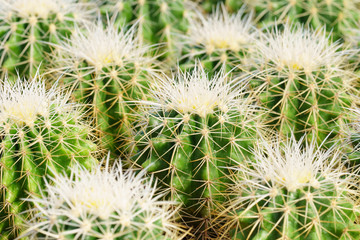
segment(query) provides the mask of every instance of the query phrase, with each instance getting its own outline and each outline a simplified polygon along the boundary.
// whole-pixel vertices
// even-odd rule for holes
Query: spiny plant
[[[62,79],[64,85],[74,89],[73,97],[77,101],[87,104],[87,112],[95,121],[96,127],[100,130],[99,134],[103,148],[107,148],[113,153],[124,153],[121,147],[129,135],[124,135],[131,126],[131,120],[128,113],[135,109],[131,101],[142,99],[147,99],[147,89],[156,67],[156,61],[152,58],[145,56],[151,47],[141,44],[136,34],[136,26],[131,27],[129,30],[117,30],[110,21],[105,29],[99,21],[98,24],[88,25],[82,29],[77,28],[70,39],[63,41],[59,48],[59,56],[55,58],[52,64],[54,71],[63,75]]]
[[[182,203],[183,217],[188,224],[193,226],[197,235],[206,238],[210,234],[207,232],[214,203],[223,201],[222,191],[226,188],[228,171],[224,168],[235,165],[234,160],[241,161],[246,157],[250,157],[249,150],[256,141],[257,134],[262,130],[262,125],[257,121],[260,111],[253,103],[252,99],[246,97],[246,81],[238,82],[234,85],[229,81],[223,71],[209,78],[199,62],[192,72],[180,72],[173,77],[158,77],[150,91],[155,101],[143,101],[138,103],[142,106],[142,114],[138,116],[137,134],[133,144],[136,151],[132,159],[136,167],[145,168],[156,176],[170,190],[169,199]]]
[[[298,140],[305,132],[309,140],[314,138],[320,143],[332,132],[328,139],[329,143],[336,138],[343,136],[344,127],[349,119],[346,111],[354,104],[359,94],[354,85],[356,78],[352,71],[347,69],[348,59],[351,54],[348,50],[342,49],[343,45],[337,42],[331,43],[323,27],[314,31],[305,29],[299,25],[291,25],[285,24],[282,31],[276,26],[272,31],[268,31],[257,43],[257,53],[254,62],[259,63],[256,67],[261,72],[253,79],[253,84],[258,92],[258,98],[261,105],[271,110],[267,119],[279,130],[281,135],[288,136],[293,131]]]
[[[47,53],[51,53],[55,49],[53,44],[58,42],[62,38],[70,35],[74,28],[74,24],[81,24],[92,18],[93,11],[89,4],[85,3],[80,3],[75,0],[0,0],[0,63],[3,73],[7,73],[16,80],[17,72],[21,75],[34,75],[41,62],[46,62],[47,57]]]
[[[132,0],[128,1],[120,0],[107,0],[105,1],[101,1],[100,7],[102,14],[108,14],[117,25],[122,26],[125,24],[132,24],[137,21],[139,25],[139,35],[141,40],[148,44],[160,44],[160,48],[156,49],[161,51],[161,59],[176,60],[177,55],[175,45],[176,34],[185,34],[188,25],[187,20],[187,11],[185,1],[181,0]]]
[[[318,28],[326,26],[327,32],[332,32],[334,38],[337,39],[342,38],[348,33],[349,29],[354,28],[359,21],[360,16],[359,11],[360,0],[246,0],[242,1],[232,0],[226,0],[226,5],[231,12],[245,5],[249,8],[254,10],[256,14],[256,20],[264,26],[288,21],[300,23],[313,28]]]
[[[184,230],[173,221],[177,210],[176,205],[172,202],[162,200],[164,192],[159,192],[156,188],[156,180],[144,178],[144,171],[136,175],[132,170],[123,171],[121,164],[116,164],[109,168],[109,158],[107,158],[104,170],[100,165],[92,171],[88,171],[78,164],[71,168],[71,176],[56,174],[52,179],[52,185],[47,180],[45,187],[40,196],[33,196],[28,201],[35,205],[33,218],[25,223],[29,229],[20,237],[28,237],[32,239],[71,239],[75,240],[82,239],[97,239],[110,240],[117,239],[158,240],[176,240],[184,238],[180,235]]]
[[[224,5],[218,5],[214,12],[210,15],[205,15],[199,12],[195,15],[189,18],[189,33],[181,38],[182,43],[177,44],[183,49],[183,56],[180,62],[183,68],[193,67],[197,59],[200,59],[203,65],[208,71],[215,72],[225,65],[227,70],[233,69],[235,66],[238,70],[249,65],[249,52],[253,51],[255,36],[254,25],[252,19],[252,14],[245,14],[245,8],[241,8],[236,14],[230,14],[226,9]]]
[[[234,197],[226,203],[223,211],[219,210],[218,222],[214,223],[223,232],[225,240],[228,233],[229,239],[297,239],[301,240],[360,239],[360,225],[354,224],[360,213],[360,208],[355,203],[353,197],[358,194],[358,176],[356,172],[350,173],[341,162],[342,152],[334,146],[325,151],[315,143],[303,143],[304,138],[297,141],[293,136],[285,141],[278,139],[272,142],[262,141],[254,151],[255,160],[249,160],[235,168],[235,181],[229,194]]]
[[[37,195],[44,186],[43,176],[47,177],[53,173],[62,172],[74,163],[78,163],[88,168],[96,164],[96,160],[91,156],[96,150],[95,144],[89,140],[90,127],[82,121],[82,116],[79,109],[76,105],[67,103],[69,95],[58,90],[54,87],[46,91],[44,83],[37,74],[32,81],[23,81],[19,78],[13,85],[8,79],[0,82],[0,200],[0,240],[15,239],[20,232],[22,222],[27,216],[20,216],[20,212],[25,211],[31,207],[30,203],[24,201],[29,193]],[[49,168],[53,168],[53,172],[49,172]]]

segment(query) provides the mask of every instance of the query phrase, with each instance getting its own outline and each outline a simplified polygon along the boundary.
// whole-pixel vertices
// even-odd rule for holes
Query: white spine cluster
[[[109,158],[107,158],[104,170],[100,165],[90,173],[79,165],[72,167],[70,176],[58,175],[51,179],[54,184],[46,183],[46,189],[40,197],[35,197],[29,201],[33,202],[36,207],[32,210],[36,213],[33,219],[28,222],[29,228],[25,236],[29,235],[34,238],[42,235],[47,239],[68,239],[75,235],[75,239],[83,239],[87,237],[107,240],[130,236],[140,240],[161,238],[168,239],[175,239],[179,227],[172,222],[177,210],[169,209],[174,207],[173,202],[162,201],[163,193],[158,193],[153,179],[146,180],[144,171],[137,175],[131,170],[124,171],[119,163],[109,168]]]
[[[189,30],[189,36],[185,42],[193,46],[199,45],[203,47],[206,53],[211,53],[215,51],[223,51],[230,50],[236,52],[250,45],[254,38],[254,26],[252,20],[252,14],[245,14],[245,7],[241,8],[236,14],[230,15],[223,5],[219,6],[213,14],[209,16],[205,16],[199,13],[195,18],[195,16],[190,19]]]
[[[258,58],[258,62],[269,61],[276,68],[282,70],[285,66],[289,71],[296,72],[300,71],[302,72],[309,73],[323,69],[335,69],[344,63],[344,56],[349,53],[345,50],[339,50],[343,45],[337,42],[331,44],[329,37],[326,36],[326,29],[324,28],[313,30],[304,29],[304,26],[284,24],[282,30],[276,27],[272,30],[263,35],[263,39],[257,40]]]
[[[60,91],[56,89],[56,85],[53,85],[50,90],[46,90],[44,82],[38,74],[30,81],[26,81],[18,78],[15,83],[11,83],[7,78],[0,82],[0,124],[10,124],[14,123],[20,125],[24,125],[33,126],[38,116],[42,116],[46,118],[50,117],[54,111],[66,111],[66,106],[71,107],[67,103],[69,96],[68,94],[64,95]]]

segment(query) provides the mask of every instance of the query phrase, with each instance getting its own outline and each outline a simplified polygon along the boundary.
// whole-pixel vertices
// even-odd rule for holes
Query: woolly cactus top
[[[227,77],[223,71],[220,72],[211,78],[207,75],[202,66],[198,63],[192,72],[180,72],[172,78],[166,76],[159,78],[157,82],[154,83],[154,87],[150,90],[156,102],[150,105],[167,109],[172,109],[184,114],[197,114],[201,116],[205,116],[216,111],[220,111],[225,113],[232,109],[236,108],[242,103],[238,98],[242,93],[242,89],[233,86],[229,83],[226,83]]]
[[[37,17],[45,19],[49,17],[52,14],[56,14],[59,20],[63,20],[65,16],[70,13],[73,13],[75,19],[86,19],[89,15],[89,10],[86,9],[87,4],[83,3],[79,3],[75,0],[1,0],[0,3],[2,6],[2,11],[0,11],[1,14],[11,16],[11,11],[23,17]]]
[[[72,106],[66,103],[70,95],[64,95],[57,89],[55,84],[50,90],[46,90],[44,81],[42,81],[38,74],[32,81],[24,81],[19,78],[13,85],[8,79],[1,81],[0,88],[0,124],[13,124],[33,126],[38,117],[41,116],[48,118],[55,112],[66,111]]]
[[[190,29],[189,28],[190,35],[187,40],[191,45],[200,45],[204,46],[207,52],[211,53],[216,50],[231,50],[236,52],[245,46],[250,44],[253,39],[254,30],[253,29],[252,14],[245,14],[245,8],[242,8],[235,14],[230,15],[223,5],[217,7],[216,11],[208,17],[198,13],[197,18],[192,17],[189,25]]]
[[[275,68],[279,69],[283,69],[284,67],[290,71],[295,72],[299,71],[307,73],[318,70],[325,67],[329,68],[341,65],[344,61],[343,58],[347,53],[347,51],[339,49],[343,46],[337,42],[331,43],[329,38],[326,34],[325,28],[318,29],[314,31],[306,29],[302,26],[285,24],[283,30],[276,27],[271,31],[264,35],[264,40],[258,41],[259,61],[271,61]]]
[[[35,205],[34,211],[38,214],[28,223],[30,226],[27,234],[41,234],[58,239],[67,238],[74,233],[78,236],[91,236],[100,239],[114,239],[128,234],[134,231],[140,232],[137,239],[155,239],[163,234],[170,238],[174,237],[177,227],[172,221],[176,210],[169,211],[174,203],[160,200],[164,194],[156,192],[156,185],[152,179],[146,180],[144,173],[136,174],[132,170],[123,171],[121,165],[116,164],[110,169],[108,157],[105,170],[100,166],[90,172],[79,165],[72,167],[70,177],[63,175],[56,175],[52,180],[54,184],[46,183],[46,191],[38,198],[30,199]],[[72,231],[66,231],[65,225],[71,226]],[[151,233],[161,231],[159,236]]]
[[[97,24],[89,25],[83,29],[77,28],[70,39],[62,43],[64,55],[63,57],[69,61],[84,60],[98,70],[104,67],[115,65],[123,66],[125,64],[130,62],[139,66],[150,60],[145,57],[145,53],[149,51],[149,47],[141,45],[136,32],[136,24],[128,30],[123,29],[119,30],[111,23],[108,23],[108,25],[105,29],[100,21]]]
[[[245,173],[250,178],[245,180],[249,186],[260,188],[262,184],[264,189],[271,189],[270,194],[278,195],[278,189],[287,189],[290,193],[300,189],[304,190],[310,187],[318,190],[315,191],[320,193],[325,190],[331,185],[335,185],[341,194],[340,188],[348,193],[352,191],[348,188],[352,183],[352,174],[345,171],[339,166],[341,158],[341,152],[337,150],[333,147],[326,151],[315,145],[315,143],[307,143],[303,148],[303,143],[304,137],[297,142],[293,136],[285,142],[278,140],[274,142],[263,141],[260,145],[254,152],[256,161],[250,164],[253,168],[237,168],[239,172]]]

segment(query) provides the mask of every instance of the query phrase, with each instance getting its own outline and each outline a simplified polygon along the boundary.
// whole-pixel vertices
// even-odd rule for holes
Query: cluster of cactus
[[[360,149],[358,60],[360,41],[353,35],[359,33],[360,0],[173,0],[0,0],[0,63],[1,67],[0,96],[0,240],[11,239],[158,239],[162,240],[195,239],[243,239],[356,240],[360,238],[360,195],[358,188]],[[39,79],[38,71],[46,75],[46,82]],[[98,162],[105,153],[109,154],[107,160]]]
[[[2,81],[0,87],[0,179],[1,183],[0,188],[0,239],[14,239],[21,229],[22,219],[28,217],[19,214],[29,209],[32,205],[26,201],[29,193],[38,194],[44,186],[43,176],[47,176],[66,170],[68,166],[78,163],[88,168],[96,165],[96,161],[91,155],[96,149],[96,145],[89,139],[90,127],[82,121],[82,115],[75,105],[67,103],[68,95],[64,95],[53,87],[46,91],[44,82],[36,78],[29,82],[24,81],[19,78],[13,85],[7,80]]]
[[[171,221],[177,210],[172,202],[160,200],[163,193],[157,193],[156,186],[152,178],[148,181],[143,176],[145,172],[135,175],[132,170],[123,171],[120,163],[109,168],[109,157],[105,163],[105,170],[99,166],[90,172],[78,164],[72,167],[70,177],[65,175],[57,175],[52,179],[53,184],[46,182],[46,190],[41,192],[41,195],[30,200],[35,206],[33,219],[28,222],[28,231],[22,236],[28,236],[32,239],[121,239],[154,240],[179,240],[182,229]]]
[[[54,72],[57,72],[61,77],[62,84],[74,91],[72,95],[75,101],[87,104],[86,113],[93,119],[98,130],[102,147],[107,149],[114,153],[124,154],[125,149],[118,147],[123,145],[129,139],[128,129],[131,128],[131,115],[129,115],[134,109],[134,105],[132,101],[147,99],[147,89],[152,77],[156,70],[156,64],[154,58],[146,56],[149,46],[141,44],[139,39],[136,35],[136,25],[127,30],[123,29],[118,31],[111,22],[105,29],[100,21],[97,24],[89,25],[83,29],[77,28],[74,32],[71,38],[60,43],[59,55],[55,62],[51,63]]]
[[[101,13],[110,18],[119,27],[136,22],[139,26],[139,35],[144,42],[150,44],[160,44],[161,58],[164,59],[176,60],[177,55],[175,45],[174,34],[184,34],[187,30],[188,25],[186,5],[183,0],[132,0],[128,1],[118,0],[108,0],[104,1],[101,1],[100,7]]]
[[[179,72],[175,78],[163,77],[157,81],[151,92],[155,102],[143,102],[143,109],[138,121],[134,145],[136,153],[132,158],[136,165],[142,167],[155,174],[166,187],[170,189],[171,199],[182,203],[186,218],[192,218],[197,229],[207,230],[215,203],[220,203],[225,199],[222,195],[228,182],[227,176],[230,172],[225,167],[231,167],[247,158],[251,157],[249,153],[255,142],[261,127],[258,121],[261,111],[251,102],[251,98],[246,98],[246,82],[238,83],[239,87],[233,88],[231,81],[226,83],[226,77],[222,71],[211,78],[208,77],[201,65],[197,64],[192,72]]]
[[[275,28],[262,36],[265,40],[258,40],[255,59],[258,63],[257,69],[261,70],[253,80],[254,91],[258,92],[258,99],[261,105],[271,110],[268,119],[269,123],[276,126],[281,135],[288,136],[294,132],[298,140],[305,132],[310,141],[313,137],[319,144],[327,138],[329,143],[333,140],[345,137],[344,133],[350,118],[347,113],[347,109],[354,107],[359,94],[355,87],[356,75],[346,68],[350,56],[349,51],[341,49],[342,45],[338,43],[330,43],[324,29],[318,29],[314,31],[308,30],[298,25],[284,25],[282,30]]]
[[[229,234],[230,239],[322,239],[360,239],[360,226],[354,223],[360,215],[360,209],[353,199],[354,195],[358,193],[358,171],[351,173],[346,171],[341,159],[342,153],[333,148],[322,150],[314,143],[303,144],[303,138],[298,141],[293,137],[284,141],[275,141],[271,143],[265,141],[254,151],[255,161],[248,161],[236,169],[238,173],[230,195],[235,196],[224,205],[214,226],[218,226],[224,233]]]
[[[18,73],[26,77],[29,73],[32,77],[41,63],[44,66],[51,53],[55,51],[54,45],[61,39],[70,35],[76,24],[81,24],[91,19],[94,14],[92,9],[89,4],[83,3],[79,3],[75,0],[0,0],[0,38],[1,42],[0,51],[0,62],[3,73],[2,75],[7,74],[14,77]]]

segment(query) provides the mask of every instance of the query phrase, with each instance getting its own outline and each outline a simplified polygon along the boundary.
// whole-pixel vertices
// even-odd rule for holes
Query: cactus
[[[230,236],[230,239],[294,239],[305,240],[360,239],[360,225],[354,224],[360,213],[360,207],[353,201],[355,194],[359,194],[357,185],[358,181],[358,172],[349,173],[341,161],[342,153],[334,146],[325,151],[314,143],[303,143],[304,138],[297,141],[292,137],[286,141],[278,140],[271,143],[265,141],[254,151],[255,161],[248,160],[236,169],[235,181],[229,194],[234,197],[225,204],[223,209],[219,209],[219,216],[214,225],[220,228],[225,239]],[[305,144],[305,148],[301,147]]]
[[[24,201],[29,193],[37,194],[44,185],[43,177],[53,174],[47,169],[52,168],[54,173],[65,170],[76,162],[89,168],[97,163],[91,155],[96,150],[96,146],[87,138],[91,128],[81,121],[81,114],[75,105],[67,103],[68,94],[64,95],[53,87],[49,91],[45,90],[45,84],[37,76],[32,81],[24,82],[19,78],[13,85],[8,79],[1,81],[0,88],[0,182],[0,199],[0,240],[13,239],[22,231],[21,225],[24,218],[19,213],[28,210],[32,205]]]
[[[141,40],[148,44],[160,44],[161,58],[175,61],[177,56],[174,39],[176,34],[184,34],[187,29],[187,13],[186,6],[183,0],[132,0],[128,1],[118,0],[107,0],[101,2],[100,10],[104,14],[109,14],[112,19],[120,26],[127,24],[131,24],[137,21],[139,25],[139,34]]]
[[[102,143],[102,147],[110,150],[115,154],[124,154],[124,150],[121,147],[129,136],[125,134],[131,126],[131,119],[128,113],[136,109],[132,106],[131,101],[142,99],[147,99],[146,93],[152,75],[155,71],[156,65],[154,59],[144,56],[150,48],[139,43],[139,39],[136,36],[136,25],[128,30],[117,30],[111,22],[105,29],[99,21],[99,23],[87,26],[83,29],[76,29],[71,38],[61,43],[59,55],[52,64],[54,70],[63,76],[62,80],[64,85],[74,89],[73,97],[77,101],[88,104],[87,112],[95,121],[96,127],[100,130],[99,135]]]
[[[47,61],[48,56],[51,52],[55,51],[54,44],[59,42],[61,38],[69,36],[74,28],[74,24],[81,24],[92,18],[93,10],[85,3],[79,3],[75,0],[0,0],[0,38],[1,42],[0,49],[0,63],[3,73],[7,73],[12,77],[16,77],[18,72],[22,76],[35,74],[41,62],[43,67]]]
[[[243,4],[256,11],[256,19],[263,25],[270,25],[276,23],[284,22],[288,21],[300,23],[307,25],[313,28],[319,28],[325,26],[328,33],[332,31],[334,39],[339,39],[344,37],[351,28],[356,28],[356,25],[360,17],[358,9],[360,1],[358,0],[325,0],[327,1],[319,0],[246,0],[242,1],[234,0],[226,0],[226,5],[230,11],[233,11],[240,8]]]
[[[195,235],[207,237],[207,231],[213,205],[223,201],[222,193],[226,188],[228,170],[223,167],[236,165],[235,161],[241,162],[245,157],[250,157],[249,149],[253,146],[258,132],[261,132],[262,126],[257,120],[260,112],[249,98],[245,98],[246,83],[240,82],[233,86],[231,81],[226,84],[227,79],[225,74],[221,71],[210,79],[198,62],[193,72],[178,73],[175,78],[163,77],[158,79],[151,90],[154,100],[153,102],[142,102],[143,108],[143,113],[138,120],[137,133],[134,144],[136,151],[132,158],[136,167],[145,168],[156,176],[170,191],[169,195],[170,199],[181,203],[185,221],[194,227]]]
[[[241,8],[236,14],[229,14],[223,5],[218,5],[214,13],[208,16],[202,14],[198,12],[197,16],[189,18],[189,33],[183,37],[182,42],[179,46],[183,49],[183,56],[180,62],[183,68],[193,67],[196,59],[201,59],[203,66],[210,72],[215,72],[225,65],[227,70],[232,70],[235,66],[237,71],[245,68],[250,65],[248,61],[251,59],[248,56],[253,49],[253,44],[255,40],[255,36],[254,25],[252,21],[252,14],[245,14],[245,8]]]
[[[52,179],[53,185],[46,181],[46,187],[39,197],[33,196],[29,201],[35,205],[33,218],[25,223],[29,229],[20,237],[28,237],[32,239],[110,239],[166,240],[177,240],[182,239],[181,235],[183,230],[179,225],[173,222],[177,209],[173,202],[161,200],[164,194],[156,189],[156,182],[151,179],[144,178],[144,172],[135,175],[133,170],[123,171],[120,163],[109,168],[109,158],[107,158],[104,170],[100,165],[92,171],[88,171],[78,164],[72,167],[70,176],[57,174]]]
[[[350,54],[340,43],[330,43],[324,28],[315,31],[307,30],[299,26],[285,25],[282,31],[277,28],[265,35],[257,44],[257,56],[254,62],[258,62],[257,68],[263,72],[253,80],[253,84],[258,92],[258,99],[261,105],[272,110],[267,119],[272,124],[277,127],[281,135],[288,136],[293,131],[298,140],[305,132],[309,140],[315,138],[320,144],[326,137],[329,143],[344,136],[344,128],[349,120],[347,109],[352,107],[359,95],[354,86],[357,77],[351,71],[347,70],[348,64],[347,60]]]

